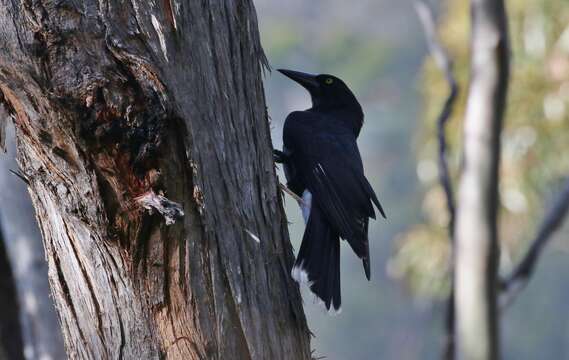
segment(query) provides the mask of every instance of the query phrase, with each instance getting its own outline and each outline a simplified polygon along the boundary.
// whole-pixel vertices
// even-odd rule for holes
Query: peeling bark
[[[310,359],[309,336],[297,286],[289,278],[292,254],[275,174],[261,78],[264,56],[260,46],[254,8],[250,1],[160,1],[13,1],[1,0],[0,25],[0,91],[7,109],[14,117],[18,141],[18,160],[29,187],[44,241],[52,289],[69,357],[75,359]],[[173,225],[168,226],[161,213],[150,214],[135,200],[151,192],[182,206]]]
[[[23,338],[26,359],[51,359],[56,360],[65,358],[65,352],[57,315],[53,303],[48,281],[48,269],[41,237],[28,192],[25,179],[17,176],[17,165],[15,159],[15,141],[13,128],[9,128],[7,142],[8,153],[4,156],[0,156],[0,204],[3,204],[0,213],[2,220],[2,230],[4,235],[7,252],[11,263],[20,305],[20,320],[22,326]]]

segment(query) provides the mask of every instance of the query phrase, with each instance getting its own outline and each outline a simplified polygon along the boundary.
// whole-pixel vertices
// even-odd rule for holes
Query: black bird
[[[384,218],[384,212],[371,186],[365,177],[363,166],[356,140],[363,124],[364,116],[362,109],[354,95],[342,80],[334,76],[325,74],[313,75],[295,71],[279,69],[281,73],[303,86],[311,95],[312,107],[304,111],[295,111],[289,114],[285,121],[283,133],[283,151],[274,150],[276,162],[283,163],[288,188],[302,198],[301,207],[306,226],[300,249],[291,274],[298,283],[306,283],[314,294],[321,300],[328,311],[338,313],[341,308],[340,277],[340,238],[347,240],[354,252],[362,260],[366,278],[370,280],[370,265],[368,235],[369,218],[375,218],[374,203]]]

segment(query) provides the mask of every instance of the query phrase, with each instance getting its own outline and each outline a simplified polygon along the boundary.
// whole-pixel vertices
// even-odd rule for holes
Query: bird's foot
[[[273,157],[275,162],[278,163],[283,163],[286,161],[287,157],[287,155],[283,152],[279,150],[274,149],[273,152]]]

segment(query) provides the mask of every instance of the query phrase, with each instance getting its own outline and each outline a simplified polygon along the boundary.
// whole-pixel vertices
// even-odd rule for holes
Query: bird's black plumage
[[[302,205],[306,228],[298,255],[292,271],[293,278],[300,283],[306,282],[312,291],[324,304],[327,309],[338,311],[341,305],[340,284],[340,238],[347,240],[352,249],[363,262],[366,278],[370,279],[370,267],[368,233],[369,218],[375,218],[374,204],[385,218],[384,212],[371,186],[365,177],[363,166],[356,140],[363,124],[363,111],[356,98],[343,81],[331,75],[313,75],[287,70],[278,70],[305,87],[312,97],[312,107],[304,111],[294,111],[286,118],[283,133],[284,151],[275,151],[275,161],[283,163],[289,189],[304,199]]]

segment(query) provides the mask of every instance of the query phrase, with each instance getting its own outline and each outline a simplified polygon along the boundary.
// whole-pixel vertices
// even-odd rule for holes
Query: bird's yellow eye
[[[325,84],[329,85],[333,83],[333,79],[332,78],[328,78],[326,79],[325,80]]]

